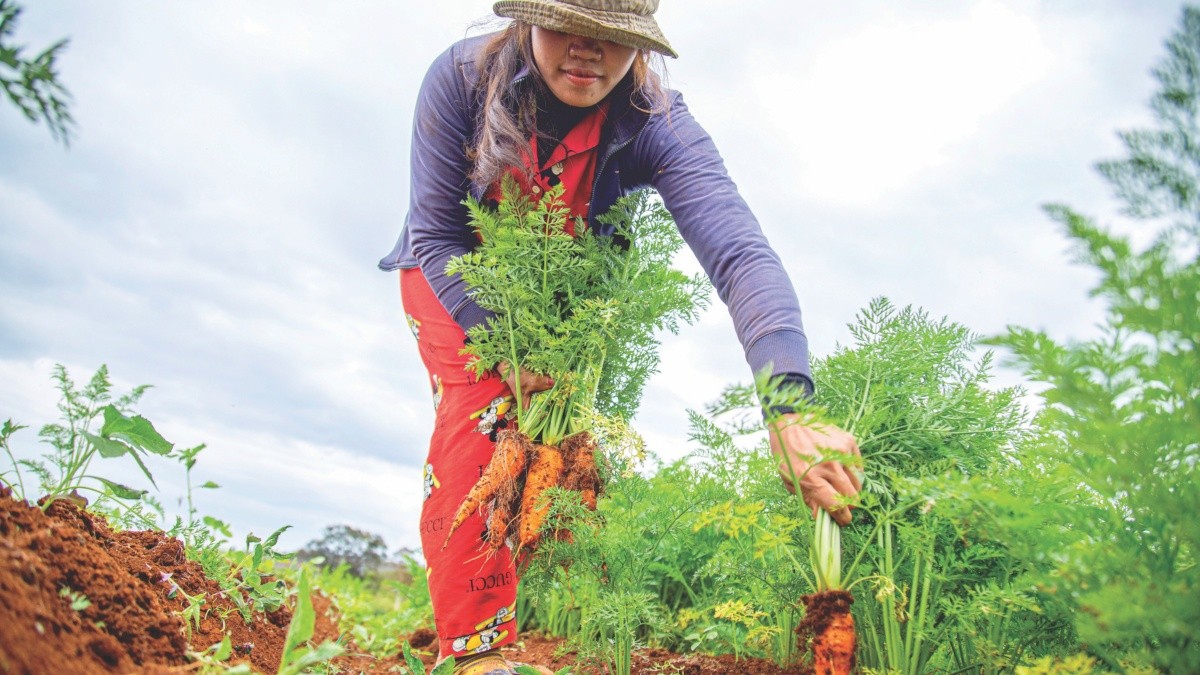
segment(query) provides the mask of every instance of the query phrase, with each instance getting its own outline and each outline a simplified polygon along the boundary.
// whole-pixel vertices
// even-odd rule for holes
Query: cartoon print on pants
[[[510,420],[515,417],[515,410],[512,410],[513,396],[498,396],[489,403],[488,407],[475,412],[469,418],[479,420],[475,429],[476,433],[486,434],[491,441],[496,442],[498,431],[507,427]]]
[[[420,330],[421,322],[413,317],[411,313],[406,313],[405,316],[407,323],[416,340],[420,340],[419,332]]]
[[[433,402],[435,413],[438,409],[442,401],[444,393],[444,386],[440,377],[436,374],[432,375],[433,391]]]
[[[440,487],[440,483],[434,474],[432,464],[426,462],[423,471],[424,499],[428,499],[431,495],[433,489]]]
[[[476,625],[476,632],[468,635],[455,638],[451,646],[455,652],[480,653],[492,649],[492,644],[505,638],[509,634],[509,630],[499,630],[500,626],[511,621],[515,618],[515,603],[506,607],[501,607],[494,616],[488,618]]]

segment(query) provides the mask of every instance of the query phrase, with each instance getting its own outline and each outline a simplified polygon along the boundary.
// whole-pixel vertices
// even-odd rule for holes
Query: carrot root
[[[596,446],[594,440],[586,430],[565,439],[562,445],[564,454],[568,459],[566,474],[562,484],[565,489],[579,491],[584,504],[591,510],[596,510],[596,498],[602,486],[595,458]]]
[[[550,506],[543,498],[545,492],[548,488],[558,485],[564,470],[564,460],[562,451],[556,446],[538,445],[535,449],[534,457],[530,462],[520,506],[518,551],[531,549],[535,546]]]
[[[854,599],[848,591],[834,590],[807,595],[802,598],[806,606],[806,613],[797,630],[801,638],[801,648],[810,647],[813,658],[813,667],[815,675],[847,675],[854,670],[856,641],[854,622],[849,608]]]
[[[511,495],[519,489],[516,484],[519,477],[527,465],[531,447],[530,441],[522,433],[512,430],[506,429],[501,431],[497,438],[496,448],[488,465],[474,487],[471,489],[455,514],[442,547],[444,550],[455,531],[472,515],[478,511],[490,500],[497,496],[501,496],[511,501]]]

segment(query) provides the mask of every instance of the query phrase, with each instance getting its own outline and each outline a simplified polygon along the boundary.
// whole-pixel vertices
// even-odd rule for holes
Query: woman
[[[456,656],[464,673],[510,672],[497,655],[465,660],[515,640],[515,574],[507,549],[492,557],[480,556],[481,537],[457,535],[442,549],[450,518],[490,458],[496,433],[510,422],[514,373],[470,376],[460,355],[465,329],[485,321],[488,314],[471,300],[460,281],[443,273],[448,260],[471,250],[475,242],[462,201],[468,192],[478,198],[494,195],[501,174],[513,173],[532,196],[561,183],[566,203],[599,234],[612,234],[593,219],[623,194],[648,186],[655,188],[729,309],[752,371],[767,369],[813,391],[799,305],[784,268],[729,176],[710,137],[693,119],[678,92],[665,90],[647,64],[652,52],[676,57],[653,17],[659,0],[507,0],[494,4],[495,14],[514,20],[504,31],[457,42],[434,62],[420,90],[414,125],[410,209],[397,246],[379,265],[386,270],[400,270],[402,301],[434,390],[436,422],[425,470],[425,497],[421,528],[442,658]],[[859,475],[840,464],[812,462],[825,449],[857,455],[855,439],[839,429],[806,427],[790,414],[770,434],[788,488],[795,470],[807,505],[827,509],[844,525],[852,517],[838,497],[855,495],[860,488]],[[525,371],[520,377],[524,395],[553,386],[549,379]],[[483,517],[478,515],[460,530],[486,535]]]

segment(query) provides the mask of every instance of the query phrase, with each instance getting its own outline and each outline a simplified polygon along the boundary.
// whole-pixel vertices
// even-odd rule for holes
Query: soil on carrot
[[[805,615],[796,629],[801,650],[815,652],[818,661],[827,662],[836,656],[816,644],[818,637],[824,635],[831,624],[839,617],[846,617],[850,615],[853,598],[849,592],[842,590],[832,590],[801,596],[805,607]],[[846,670],[848,671],[854,668],[853,652]]]
[[[0,487],[0,642],[0,674],[13,675],[138,673],[143,674],[195,672],[187,651],[202,651],[229,634],[235,651],[228,663],[248,663],[258,672],[277,672],[292,612],[287,606],[272,612],[253,612],[251,624],[245,624],[233,601],[224,595],[216,581],[205,578],[199,565],[186,558],[182,542],[155,531],[113,531],[103,519],[67,501],[54,502],[46,512],[13,499],[7,489]],[[766,660],[703,655],[678,655],[658,648],[634,652],[634,675],[648,673],[782,675],[806,674],[812,671],[800,666],[781,668]],[[398,654],[382,660],[362,653],[339,631],[334,601],[317,592],[312,597],[316,618],[314,643],[340,640],[347,652],[333,662],[343,673],[396,673],[403,660]],[[575,654],[565,649],[563,640],[530,634],[502,650],[506,658],[555,670],[575,664]],[[437,641],[433,631],[424,629],[404,636],[428,665],[433,665]],[[187,627],[179,613],[189,605],[184,595],[193,596],[204,593],[206,609],[198,627]],[[580,667],[575,670],[581,675],[604,672]]]

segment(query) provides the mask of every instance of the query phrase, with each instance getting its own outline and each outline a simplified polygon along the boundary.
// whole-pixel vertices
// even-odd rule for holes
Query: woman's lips
[[[563,71],[564,75],[571,84],[580,87],[587,87],[593,84],[599,80],[601,76],[591,71],[576,69],[568,69]]]

